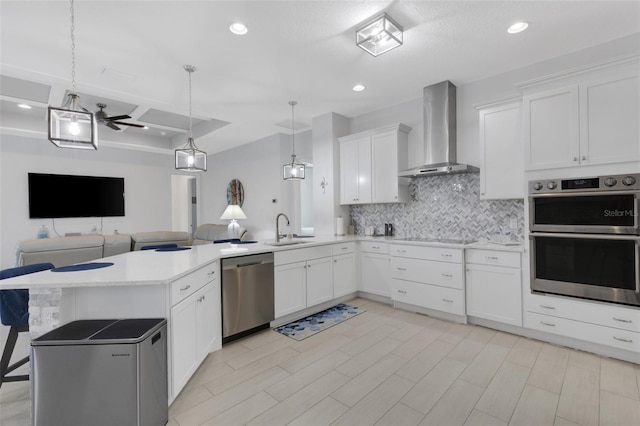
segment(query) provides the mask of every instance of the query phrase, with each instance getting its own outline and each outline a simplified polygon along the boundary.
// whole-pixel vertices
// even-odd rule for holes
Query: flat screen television
[[[45,218],[111,217],[125,215],[124,188],[124,178],[115,177],[87,176],[29,173],[28,177],[29,197],[29,215],[30,219]]]

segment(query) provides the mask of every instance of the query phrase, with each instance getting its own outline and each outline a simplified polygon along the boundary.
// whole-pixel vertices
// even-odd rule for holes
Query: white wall
[[[104,148],[95,151],[63,149],[58,148],[45,139],[3,135],[0,144],[0,259],[2,268],[13,266],[15,245],[22,240],[36,238],[38,228],[46,223],[52,237],[56,236],[51,219],[29,219],[28,206],[28,181],[26,175],[30,172],[125,177],[125,217],[104,218],[101,226],[100,218],[55,219],[55,228],[60,235],[70,232],[89,233],[95,227],[104,234],[112,234],[115,229],[123,233],[171,229],[171,175],[175,174],[173,158],[168,155],[147,152]]]
[[[283,212],[294,222],[294,206],[291,201],[293,190],[300,183],[284,181],[282,177],[282,165],[289,161],[292,147],[290,135],[277,134],[266,138],[226,151],[208,157],[208,171],[202,175],[201,198],[201,214],[199,223],[229,223],[219,219],[227,205],[226,192],[228,183],[233,179],[238,179],[242,182],[245,196],[242,208],[247,216],[247,220],[239,220],[240,226],[247,227],[250,239],[264,240],[275,238],[275,220],[278,213]],[[311,161],[310,148],[310,132],[296,134],[296,154],[299,160],[306,162]],[[284,220],[281,221],[281,231],[287,231]],[[292,223],[292,233],[296,224]],[[276,198],[276,203],[271,202]]]

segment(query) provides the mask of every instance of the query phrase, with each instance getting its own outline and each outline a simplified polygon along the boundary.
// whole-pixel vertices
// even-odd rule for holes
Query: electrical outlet
[[[53,324],[53,318],[54,314],[57,310],[57,308],[55,307],[44,307],[42,308],[41,309],[41,324],[44,325],[49,325]]]
[[[518,226],[518,219],[516,218],[511,218],[509,221],[509,227],[512,229],[516,229]]]

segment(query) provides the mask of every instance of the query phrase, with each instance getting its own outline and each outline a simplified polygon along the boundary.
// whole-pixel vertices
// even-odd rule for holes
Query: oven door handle
[[[636,287],[635,292],[636,294],[640,294],[640,241],[639,239],[636,243],[635,252],[635,259],[637,263],[636,266]]]
[[[532,232],[528,235],[531,240],[537,237],[565,238],[582,239],[618,240],[635,241],[640,244],[640,236],[636,235],[607,234],[591,234],[569,233],[561,233],[539,232]]]

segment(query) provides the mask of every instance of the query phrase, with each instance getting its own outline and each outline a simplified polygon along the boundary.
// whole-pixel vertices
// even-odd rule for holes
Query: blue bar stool
[[[29,315],[28,308],[29,294],[28,290],[18,289],[20,290],[0,290],[0,319],[2,324],[10,327],[10,329],[0,363],[0,386],[5,382],[22,381],[29,380],[29,375],[24,375],[8,376],[6,375],[29,361],[29,356],[9,365],[18,337],[18,333],[29,331]],[[35,264],[11,268],[0,271],[0,280],[42,271],[51,269],[55,266],[50,263],[39,263]]]

